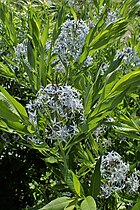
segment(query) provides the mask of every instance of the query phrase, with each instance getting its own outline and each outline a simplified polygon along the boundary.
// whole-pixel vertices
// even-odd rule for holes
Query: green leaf
[[[41,210],[64,210],[65,207],[69,205],[68,204],[73,200],[67,197],[61,197],[59,198],[58,198],[52,201],[46,205],[42,208],[38,209]]]
[[[102,90],[101,89],[102,93],[100,99],[101,100],[109,96],[110,92],[111,92],[113,87],[116,83],[118,80],[118,75],[119,71],[117,70],[114,71],[110,73],[106,76],[106,81],[104,86]]]
[[[97,141],[95,140],[91,133],[89,133],[89,139],[92,151],[93,151],[93,154],[94,152],[96,156],[99,156],[99,150]]]
[[[94,199],[92,198],[94,197],[88,196],[82,201],[81,206],[81,210],[96,210],[96,204]]]
[[[31,133],[34,131],[30,132],[27,130],[27,126],[24,125],[19,122],[8,121],[6,122],[8,127],[8,128],[14,130],[12,131],[24,134],[26,133],[27,134]]]
[[[44,161],[50,163],[57,163],[58,161],[55,157],[51,156],[47,158],[44,158]]]
[[[1,123],[0,124],[1,129],[6,131],[9,132],[15,131],[21,133],[34,133],[35,129],[34,129],[32,124],[29,122],[28,117],[28,116],[24,107],[17,101],[2,87],[0,87],[0,119]]]
[[[85,108],[85,114],[86,116],[89,112],[91,108],[92,102],[92,98],[94,90],[93,91],[93,87],[92,85],[88,91],[86,91],[85,96],[84,104]]]
[[[65,181],[65,183],[69,186],[70,190],[74,192],[75,194],[75,190],[73,182],[72,174],[70,170],[66,171],[65,173],[63,173]]]
[[[43,31],[41,39],[42,45],[44,47],[46,43],[48,37],[49,27],[49,19],[47,19],[47,23]]]
[[[124,20],[119,20],[114,23],[110,23],[112,24],[108,25],[104,31],[102,31],[95,37],[94,38],[89,45],[90,49],[89,55],[93,54],[93,53],[95,50],[104,48],[115,39],[119,37],[126,32],[126,30],[127,22]]]
[[[8,35],[10,39],[8,41],[10,45],[15,45],[16,47],[17,43],[17,38],[16,29],[14,23],[13,13],[11,11],[7,6],[7,4],[4,4],[4,2],[0,4],[0,17],[3,22],[4,25],[6,30],[6,35]]]
[[[6,99],[2,93],[0,93],[0,117],[7,120],[11,120],[12,122],[12,120],[17,122],[20,118],[20,116],[19,116],[17,111],[13,105]]]
[[[27,126],[22,124],[22,123],[19,122],[15,120],[11,117],[11,114],[10,117],[4,118],[3,116],[3,121],[1,118],[0,121],[0,129],[10,133],[16,132],[22,134],[31,134],[35,132],[35,130],[32,125],[31,127],[30,125],[31,129],[30,127],[30,131],[28,128],[29,126]]]
[[[17,111],[18,115],[22,116],[24,118],[28,118],[27,112],[26,111],[24,107],[15,99],[2,87],[0,87],[0,89],[3,94],[6,98],[9,103],[10,105],[11,103],[11,105],[14,109],[15,110]]]
[[[56,23],[54,27],[52,38],[53,43],[54,43],[58,36],[60,32],[60,27],[64,20],[65,12],[63,5],[59,10],[58,13],[58,17]]]
[[[140,199],[132,208],[131,210],[139,210],[140,208]]]
[[[99,4],[97,0],[94,0],[94,4],[98,12],[99,8]]]
[[[108,71],[104,74],[108,73],[107,74],[112,72],[120,66],[118,65],[120,65],[123,58],[123,56],[119,58],[118,58],[112,62],[107,70]]]
[[[16,77],[15,73],[11,71],[10,70],[6,65],[0,62],[0,75],[5,77],[9,78],[13,79],[11,78],[15,79]]]
[[[129,73],[123,76],[115,85],[112,90],[112,92],[115,91],[122,91],[127,88],[129,87],[130,91],[131,89],[135,89],[138,85],[139,87],[140,81],[140,68],[137,68],[136,70]]]
[[[76,175],[71,171],[70,171],[72,175],[73,179],[73,183],[74,187],[75,190],[79,197],[81,194],[81,185]]]
[[[13,129],[9,128],[7,124],[6,125],[6,121],[5,123],[1,118],[0,121],[0,130],[3,130],[11,133],[12,131],[13,133]]]
[[[75,205],[71,205],[71,206],[65,208],[64,210],[74,210],[75,209]]]
[[[31,20],[31,22],[34,35],[35,34],[37,41],[39,39],[40,33],[39,25],[36,19],[35,18],[34,16]]]
[[[33,47],[32,40],[30,40],[29,42],[28,40],[27,50],[28,60],[31,66],[31,67],[35,69],[36,61],[36,56],[35,49]],[[31,75],[33,74],[29,75],[29,78]],[[34,77],[30,78],[33,79],[33,78]]]
[[[127,90],[125,90],[122,92],[114,93],[114,96],[113,94],[108,97],[99,103],[92,113],[91,114],[90,118],[89,119],[88,126],[89,124],[89,131],[96,128],[99,122],[100,121],[105,117],[111,113],[122,100],[126,94]]]
[[[75,209],[77,205],[78,199],[76,199],[74,200],[67,205],[64,209],[65,210],[74,210]]]
[[[34,93],[36,89],[35,80],[35,75],[33,74],[33,70],[29,67],[28,66],[26,63],[23,63],[25,72],[26,72],[29,78],[29,81],[33,91]]]
[[[106,82],[103,89],[101,91],[101,95],[97,105],[94,109],[90,114],[89,117],[89,121],[88,123],[89,127],[89,131],[97,127],[99,121],[100,121],[106,116],[112,112],[122,100],[126,94],[127,93],[133,90],[139,86],[140,82],[140,72],[138,68],[134,71],[129,73],[130,74],[125,75],[120,79],[117,82],[117,70],[116,70],[112,73],[109,74],[106,79]]]
[[[64,21],[65,11],[65,10],[64,6],[62,6],[59,11],[58,13],[58,17],[57,21],[59,22],[57,22],[58,26],[57,24],[58,28],[59,28]]]
[[[47,82],[46,78],[47,76],[46,75],[47,73],[45,63],[46,65],[45,60],[45,54],[43,49],[40,54],[39,63],[39,74],[37,80],[38,85],[37,86],[39,90],[41,85],[44,86],[46,86],[46,80]]]
[[[78,195],[79,196],[84,195],[84,191],[81,184],[80,183],[76,175],[70,170],[68,170],[64,175],[66,184],[68,185],[71,190],[72,191]]]
[[[70,10],[74,18],[74,20],[77,20],[77,16],[75,12],[73,7],[70,5]]]
[[[89,51],[88,47],[85,46],[83,51],[82,54],[81,53],[78,63],[79,61],[79,64],[83,63],[86,59],[88,55]]]
[[[98,196],[100,190],[101,178],[100,166],[101,162],[101,157],[100,157],[96,164],[94,173],[92,177],[90,191],[92,196],[95,198]]]

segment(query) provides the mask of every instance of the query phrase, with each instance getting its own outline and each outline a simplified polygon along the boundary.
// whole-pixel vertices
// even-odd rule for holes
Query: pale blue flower
[[[113,152],[108,152],[108,154],[107,155],[102,157],[101,168],[101,175],[103,180],[103,184],[101,186],[102,196],[105,196],[107,199],[112,193],[125,188],[125,183],[127,175],[129,171],[129,164],[126,163],[122,161],[122,157],[116,152],[112,151]]]

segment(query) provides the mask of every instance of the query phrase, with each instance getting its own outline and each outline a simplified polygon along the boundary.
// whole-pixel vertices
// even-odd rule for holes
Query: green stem
[[[58,144],[61,152],[62,158],[63,156],[64,166],[65,170],[68,171],[67,159],[65,154],[64,149],[61,142],[58,140]]]

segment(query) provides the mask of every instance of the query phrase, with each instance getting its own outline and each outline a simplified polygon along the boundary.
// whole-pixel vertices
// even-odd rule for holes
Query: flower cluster
[[[82,20],[68,20],[62,24],[61,31],[52,49],[52,55],[55,55],[55,59],[52,62],[52,66],[54,71],[56,72],[65,73],[65,67],[70,65],[69,64],[72,62],[77,62],[82,52],[83,47],[85,43],[86,37],[89,31],[89,28],[86,23]],[[84,62],[82,67],[85,68],[89,67],[93,64],[93,60],[92,56],[87,56],[87,57]],[[51,41],[48,41],[45,46],[46,51],[49,51],[51,47]],[[46,57],[46,61],[48,58],[49,57]]]
[[[123,59],[125,62],[125,63],[129,65],[130,64],[133,66],[139,66],[140,64],[140,58],[139,58],[137,53],[131,48],[130,47],[124,50],[124,55]]]
[[[96,20],[96,22],[100,20],[101,17],[104,10],[104,5],[103,5],[99,8],[101,9],[97,12],[98,11],[94,8],[96,7],[92,8],[92,12],[94,17]],[[90,0],[88,1],[90,5],[90,2],[91,4]],[[90,12],[89,15],[90,17]],[[93,21],[93,23],[94,23],[94,22]],[[94,24],[94,26],[95,26],[95,25]]]
[[[111,151],[113,152],[108,152],[108,154],[107,155],[102,157],[101,166],[101,175],[103,180],[103,184],[101,186],[101,190],[102,196],[107,198],[113,193],[121,190],[125,191],[130,194],[132,194],[137,193],[140,186],[140,173],[135,168],[135,170],[131,175],[129,164],[123,162],[121,157],[117,152]]]
[[[14,47],[15,56],[12,60],[14,64],[15,63],[17,65],[10,64],[11,69],[13,69],[15,71],[20,73],[21,75],[21,67],[23,62],[30,68],[31,68],[29,62],[28,63],[27,48],[27,44],[28,40],[26,39],[24,39],[23,42],[19,43],[16,47]],[[23,72],[23,76],[26,80],[27,76],[27,73],[25,72]]]
[[[88,67],[92,65],[93,63],[93,58],[91,56],[87,56],[87,57],[84,62],[83,65],[83,67]]]
[[[103,135],[104,135],[106,131],[106,127],[103,125],[101,125],[97,127],[94,131],[94,135],[97,142],[99,142],[101,140]]]
[[[118,17],[118,15],[116,11],[109,11],[106,18],[106,24],[109,24],[114,22],[117,21]]]
[[[88,34],[89,30],[89,28],[86,23],[82,20],[67,20],[62,26],[60,35],[59,35],[53,50],[54,52],[55,53],[60,56],[61,60],[68,65],[69,65],[70,61],[76,62],[78,60],[81,53],[86,39],[86,35]]]
[[[135,169],[135,170],[130,177],[127,178],[126,184],[127,188],[126,188],[128,193],[133,194],[137,192],[138,192],[138,190],[140,186],[140,172]]]
[[[21,43],[20,43],[15,47],[14,48],[16,57],[19,58],[24,57],[24,59],[27,55],[27,40],[26,39]]]
[[[122,51],[120,51],[118,50],[116,55],[117,59],[118,57],[122,57],[123,55],[123,60],[125,63],[125,64],[133,66],[133,67],[140,66],[140,57],[139,59],[138,54],[131,48],[129,47],[127,48]]]
[[[82,123],[84,119],[84,110],[83,106],[81,102],[80,95],[77,90],[76,90],[70,86],[66,86],[48,84],[45,88],[42,87],[37,94],[37,98],[32,102],[31,100],[30,102],[27,106],[30,119],[33,123],[37,125],[38,123],[38,112],[40,112],[46,119],[48,115],[49,112],[50,117],[49,121],[48,125],[47,123],[45,129],[46,139],[52,140],[51,141],[55,140],[66,141],[78,132],[78,123]]]
[[[101,175],[103,179],[103,183],[101,187],[102,193],[102,195],[108,198],[112,193],[122,189],[125,187],[125,183],[127,175],[129,171],[129,165],[122,161],[121,157],[117,152],[111,151],[113,152],[110,152],[105,156],[102,157],[101,168]]]

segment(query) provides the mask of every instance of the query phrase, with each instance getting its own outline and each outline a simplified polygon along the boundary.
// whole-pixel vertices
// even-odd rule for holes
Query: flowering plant
[[[105,210],[138,209],[140,205],[139,196],[140,161],[139,156],[140,127],[139,114],[140,106],[139,102],[140,94],[140,73],[139,28],[139,0],[123,1],[123,7],[121,1],[94,1],[90,0],[82,1],[47,1],[43,0],[37,1],[15,1],[1,0],[0,5],[0,41],[1,45],[0,52],[1,56],[0,67],[0,101],[1,159],[4,166],[6,154],[21,162],[26,167],[25,179],[27,179],[28,192],[24,192],[17,187],[14,191],[17,197],[18,188],[19,194],[20,209],[61,210]],[[33,202],[24,202],[25,194],[32,196]],[[29,155],[34,154],[30,158],[32,165],[28,166]],[[43,165],[38,164],[38,158]],[[25,180],[21,178],[20,185]],[[20,171],[20,167],[16,170]]]

